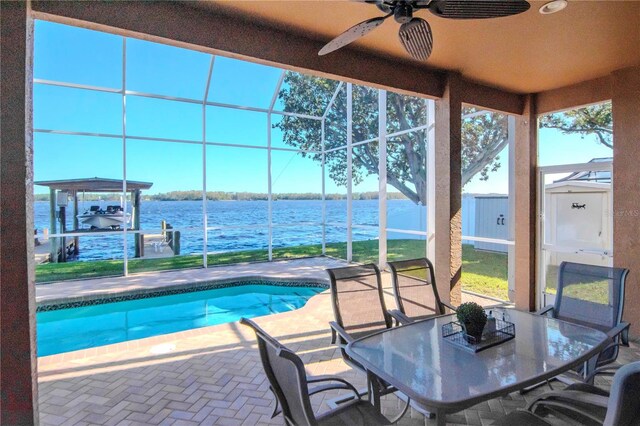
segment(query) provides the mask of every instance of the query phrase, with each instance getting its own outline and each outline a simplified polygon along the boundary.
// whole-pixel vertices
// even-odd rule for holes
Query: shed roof
[[[93,177],[94,178],[88,178],[42,181],[33,182],[37,185],[46,186],[52,189],[65,191],[106,192],[121,192],[123,189],[123,180],[119,179],[113,179]],[[135,190],[145,190],[150,188],[154,183],[148,182],[135,181],[127,180],[126,185],[128,191]]]

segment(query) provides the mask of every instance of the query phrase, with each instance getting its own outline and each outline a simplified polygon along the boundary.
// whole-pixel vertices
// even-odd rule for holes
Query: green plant
[[[475,342],[479,342],[481,338],[483,330],[487,321],[487,316],[482,306],[474,302],[468,302],[460,305],[457,310],[456,315],[459,323],[463,325],[467,334],[475,339]]]

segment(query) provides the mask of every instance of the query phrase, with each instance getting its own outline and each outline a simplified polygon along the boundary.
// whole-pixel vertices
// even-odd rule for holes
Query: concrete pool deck
[[[236,322],[52,356],[39,358],[39,401],[40,423],[44,425],[137,425],[148,424],[181,425],[214,424],[229,425],[282,424],[282,417],[270,418],[273,402],[260,362],[253,333]],[[360,387],[364,386],[364,375],[348,367],[342,360],[336,346],[330,344],[328,321],[333,319],[329,291],[314,296],[302,309],[258,318],[256,322],[301,356],[310,374],[338,374]],[[206,270],[177,271],[68,283],[90,295],[100,291],[114,291],[118,289],[151,288],[155,285],[174,285],[183,281],[227,279],[243,276],[267,275],[282,278],[323,279],[327,267],[344,265],[339,261],[327,258],[317,258],[213,268]],[[486,402],[447,418],[453,424],[492,424],[494,419],[515,408],[524,406],[528,400],[545,389],[541,388],[523,397],[516,394]],[[326,402],[338,394],[329,392],[313,398],[314,410],[327,410]],[[410,412],[400,421],[399,425],[423,425],[425,419],[418,413]],[[384,413],[391,416],[399,411],[399,403],[393,395],[384,399]],[[640,358],[638,346],[622,350],[621,359],[628,360]],[[389,306],[393,306],[388,274],[384,274],[385,293]],[[63,285],[53,284],[59,290],[48,289],[48,297],[58,297],[64,292]],[[490,305],[495,302],[464,294],[463,301],[473,299]]]
[[[147,272],[126,276],[120,276],[42,284],[36,285],[36,304],[40,304],[74,300],[86,300],[107,295],[114,295],[131,292],[139,292],[213,281],[222,281],[243,278],[252,278],[269,277],[290,280],[308,280],[329,283],[325,269],[347,265],[344,261],[326,257],[300,259],[218,266],[208,268],[188,269],[169,271]]]

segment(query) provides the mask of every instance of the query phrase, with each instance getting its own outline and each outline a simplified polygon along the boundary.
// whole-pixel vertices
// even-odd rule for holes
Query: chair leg
[[[331,344],[335,344],[337,339],[337,335],[335,330],[332,327],[331,330]]]

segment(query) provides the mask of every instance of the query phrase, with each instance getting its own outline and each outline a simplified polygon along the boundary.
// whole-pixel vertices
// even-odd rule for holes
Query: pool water
[[[311,297],[325,290],[320,287],[285,286],[256,284],[246,284],[238,286],[199,291],[95,305],[39,312],[37,316],[37,328],[38,356],[45,356],[181,331],[236,321],[243,317],[249,318],[294,310],[304,306]]]

